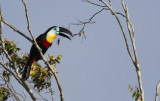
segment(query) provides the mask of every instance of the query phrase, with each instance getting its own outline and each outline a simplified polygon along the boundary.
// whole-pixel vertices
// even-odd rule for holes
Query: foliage
[[[20,48],[17,48],[15,43],[12,41],[10,43],[10,41],[6,39],[4,40],[5,48],[9,55],[13,55],[17,53],[16,52],[20,50]]]
[[[42,67],[38,62],[34,62],[31,68],[32,68],[30,74],[31,77],[34,84],[34,87],[37,88],[37,89],[40,93],[41,90],[49,88],[51,84],[50,80],[52,75],[52,73],[48,67]],[[48,55],[48,59],[47,59],[50,64],[53,68],[55,68],[55,64],[60,63],[61,58],[61,54],[58,55],[56,59],[53,54],[51,55],[52,56]]]
[[[50,80],[52,76],[52,72],[51,71],[47,66],[45,67],[41,66],[38,62],[34,62],[32,65],[30,74],[31,78],[31,82],[32,82],[34,86],[39,92],[50,87],[51,86],[51,82]],[[16,65],[18,68],[19,73],[22,74],[25,66],[27,63],[28,58],[29,60],[29,54],[23,53],[21,53],[22,57],[18,56],[18,52],[20,49],[21,48],[17,48],[16,44],[12,41],[10,41],[6,39],[5,38],[4,43],[5,49],[10,57],[11,57],[11,61],[14,61],[12,62],[6,62],[6,65],[13,69],[15,69],[14,63],[16,63]],[[55,67],[58,62],[59,64],[62,57],[61,54],[58,54],[57,58],[56,56],[55,58],[53,54],[47,56],[47,60],[52,67],[55,68]],[[3,72],[3,77],[8,81],[10,81],[11,77],[10,79],[11,74],[5,70]],[[2,44],[0,44],[0,47],[2,47]],[[1,49],[1,53],[3,53],[2,51]]]
[[[0,101],[5,101],[10,97],[10,93],[8,89],[3,87],[0,87]]]
[[[5,70],[3,70],[3,77],[6,81],[10,81],[10,79],[11,73]]]
[[[51,64],[55,64],[60,63],[62,57],[61,53],[60,55],[59,53],[56,59],[52,53],[51,56],[49,54],[47,58],[48,58],[48,62]]]
[[[10,76],[11,76],[10,72],[9,72],[5,70],[3,70],[2,76],[4,76],[0,78],[2,78],[2,81],[3,79],[5,83],[3,84],[0,85],[0,101],[6,101],[10,96],[10,90],[6,88],[5,87],[7,83],[5,82],[9,82],[10,80]]]
[[[19,67],[24,66],[24,62],[22,57],[22,59],[18,56],[17,52],[21,49],[19,48],[17,48],[16,43],[15,45],[14,41],[10,41],[6,39],[4,39],[4,43],[5,49],[10,57],[11,57],[11,61],[13,61],[14,62],[7,62],[6,65],[10,67],[10,68],[14,68],[14,63],[12,63],[15,62],[18,67],[21,68]]]
[[[137,86],[134,88],[129,85],[128,86],[128,90],[129,89],[131,93],[132,91],[132,98],[136,99],[134,100],[136,101],[140,101],[141,99],[141,95],[140,91]]]

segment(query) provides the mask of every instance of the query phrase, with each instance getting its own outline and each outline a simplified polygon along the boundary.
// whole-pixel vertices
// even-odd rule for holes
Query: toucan
[[[51,27],[44,33],[40,35],[36,38],[36,41],[39,46],[41,49],[43,54],[45,54],[48,49],[52,44],[53,40],[55,39],[57,35],[62,36],[71,40],[71,38],[70,37],[66,35],[67,34],[71,35],[69,36],[73,36],[73,35],[71,31],[65,28],[56,26],[53,26]],[[22,80],[27,80],[29,77],[32,64],[37,61],[41,59],[42,58],[38,50],[34,44],[33,44],[30,51],[30,55],[26,65],[23,72],[22,76]],[[65,35],[64,33],[65,33],[67,33]]]

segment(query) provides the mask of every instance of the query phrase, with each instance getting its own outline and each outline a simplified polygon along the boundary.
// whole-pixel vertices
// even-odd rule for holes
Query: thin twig
[[[26,94],[25,93],[25,89],[23,92],[25,101],[27,100]]]
[[[24,37],[32,43],[34,42],[27,36],[16,28],[12,25],[10,24],[2,18],[2,22],[8,26],[16,32],[23,36]]]
[[[106,8],[102,8],[102,9],[92,15],[88,20],[89,21],[83,22],[85,21],[79,21],[79,23],[77,24],[72,23],[71,25],[83,25],[81,29],[78,33],[79,34],[74,34],[74,36],[78,36],[77,35],[81,36],[83,33],[85,39],[86,37],[86,36],[84,32],[84,27],[85,29],[86,24],[95,23],[94,21],[93,23],[93,18],[104,10],[108,10]]]
[[[114,12],[118,15],[122,15],[121,16],[126,18],[127,17],[123,14],[119,12]]]
[[[139,63],[137,54],[136,49],[135,42],[134,31],[134,27],[130,20],[128,10],[127,5],[124,4],[124,0],[122,0],[122,5],[127,18],[126,19],[127,26],[130,37],[132,44],[133,51],[135,59],[134,64],[136,69],[138,80],[140,90],[141,94],[141,100],[144,101],[144,89],[143,91],[141,76]]]
[[[2,15],[2,12],[0,7],[0,20],[12,29],[27,39],[32,43],[34,42],[27,36],[16,28],[12,25],[10,24],[6,21],[4,19]]]
[[[107,6],[103,6],[92,2],[88,0],[83,0],[81,1],[87,2],[93,5],[100,7],[105,7]]]
[[[13,90],[7,80],[4,78],[3,80],[6,82],[7,86],[13,95],[14,97],[17,101],[21,101],[14,90]]]
[[[158,101],[159,89],[160,85],[160,81],[159,81],[156,87],[156,92],[155,101]]]
[[[62,88],[60,82],[56,73],[56,71],[54,71],[53,67],[52,69],[49,63],[47,61],[43,55],[43,54],[35,39],[30,28],[29,18],[28,13],[26,2],[23,0],[21,1],[23,2],[25,9],[26,17],[27,19],[28,29],[30,33],[30,35],[31,35],[34,42],[33,41],[34,44],[37,48],[38,49],[43,60],[45,62],[52,72],[56,80],[60,93],[60,95],[61,101],[64,101],[64,96]]]
[[[134,53],[135,60],[134,60],[130,50],[129,47],[125,32],[121,23],[116,13],[117,12],[114,12],[112,8],[103,0],[100,0],[101,2],[109,8],[111,12],[115,17],[117,21],[118,22],[120,27],[123,34],[123,36],[125,40],[127,50],[132,61],[135,66],[137,74],[139,86],[141,94],[141,101],[144,101],[144,90],[143,90],[141,77],[140,68],[139,64],[136,50],[135,41],[134,37],[131,37],[132,45],[132,46]],[[124,4],[124,0],[122,0],[122,6]],[[130,18],[126,18],[127,20]],[[134,31],[134,27],[132,30]],[[128,27],[129,29],[129,26]],[[130,32],[130,29],[129,30]]]
[[[52,101],[54,101],[54,93],[52,87],[52,80],[50,78],[50,90],[52,98]]]
[[[11,83],[10,81],[9,83],[10,87],[14,90],[14,92],[23,98],[23,100],[25,100],[23,96],[21,94],[17,93],[16,92],[14,88]]]
[[[44,101],[49,101],[47,100],[34,88],[30,83],[30,87],[41,97]]]
[[[111,0],[109,0],[109,4],[111,8],[112,7]]]
[[[8,79],[4,78],[1,73],[0,78],[6,83],[4,84],[3,83],[3,87],[5,85],[7,85],[7,86],[9,90],[13,96],[13,100],[17,99],[15,100],[20,101],[21,101],[17,95],[16,94],[13,88],[10,86],[11,84],[10,85]],[[2,85],[1,85],[1,86],[2,86]]]
[[[108,10],[110,9],[106,6],[103,6],[95,3],[88,0],[84,0],[82,1],[87,2],[91,4],[96,6],[103,7],[102,9],[95,13],[90,17],[91,18],[87,20],[89,21],[82,21],[78,20],[79,23],[75,23],[77,24],[73,23],[70,25],[79,25],[77,26],[82,25],[83,25],[79,32],[77,33],[79,34],[74,34],[74,36],[80,35],[79,36],[85,35],[84,36],[85,40],[86,38],[86,36],[84,31],[86,24],[92,24],[96,22],[92,20],[94,19],[93,18],[104,10]],[[126,18],[127,17],[123,14],[119,12],[114,12],[117,14],[122,16]],[[111,1],[109,0],[110,5],[111,5]],[[82,36],[82,38],[83,38],[83,37]]]
[[[4,63],[0,62],[0,65],[4,67],[4,69],[11,73],[14,77],[26,90],[29,94],[33,100],[34,101],[36,101],[36,99],[31,89],[30,88],[26,83],[27,82],[22,81],[18,76],[17,78],[17,74],[16,76],[14,72],[10,70],[11,69],[7,67]]]
[[[106,7],[108,6],[103,6],[95,3],[88,0],[84,0],[82,1],[87,2],[93,5],[105,8],[105,10],[110,10]],[[114,12],[118,15],[122,15],[120,16],[127,17],[125,15],[119,12]],[[112,7],[111,0],[109,0],[109,4],[111,8]]]
[[[128,9],[126,5],[124,4],[124,0],[122,0],[122,4],[124,11],[126,15],[126,21],[128,30],[132,44],[132,46],[135,58],[135,62],[136,62],[138,58],[137,59],[137,54],[135,44],[135,38],[133,32],[134,34],[134,28],[130,20],[129,15]],[[132,31],[130,26],[130,25],[132,25]]]
[[[132,62],[134,62],[134,61],[133,57],[129,48],[128,41],[123,27],[117,15],[108,4],[103,1],[105,0],[99,0],[106,5],[114,15],[115,16],[118,23],[120,27],[123,34],[124,40],[125,38],[126,47],[130,57],[131,57]]]

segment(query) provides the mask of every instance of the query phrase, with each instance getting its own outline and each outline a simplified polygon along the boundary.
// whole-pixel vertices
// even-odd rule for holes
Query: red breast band
[[[33,59],[32,57],[32,63],[36,61],[36,60],[35,56]]]
[[[48,48],[50,45],[50,44],[45,38],[42,43],[44,47]]]

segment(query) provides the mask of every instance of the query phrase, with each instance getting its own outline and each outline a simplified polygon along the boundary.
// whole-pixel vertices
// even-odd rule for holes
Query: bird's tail
[[[28,61],[26,66],[23,72],[22,76],[22,80],[27,80],[29,77],[31,68],[32,62],[30,62]]]

